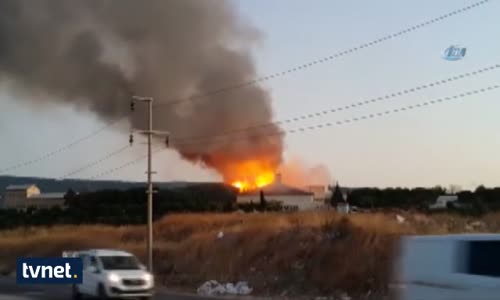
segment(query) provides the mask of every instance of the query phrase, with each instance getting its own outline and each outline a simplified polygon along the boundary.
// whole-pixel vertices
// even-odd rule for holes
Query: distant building
[[[337,212],[343,214],[349,214],[351,212],[351,208],[349,204],[350,203],[344,202],[340,202],[342,203],[338,203],[336,207]]]
[[[330,196],[330,192],[327,187],[328,186],[322,185],[310,185],[306,187],[306,190],[312,193],[313,193],[314,200],[322,203],[326,203],[325,202]]]
[[[259,203],[261,190],[267,202],[277,202],[281,204],[285,210],[312,210],[318,208],[318,203],[314,199],[314,193],[286,185],[281,182],[281,177],[278,173],[275,182],[262,188],[240,193],[237,197],[237,204]]]
[[[58,206],[63,208],[65,200],[64,197],[65,193],[41,193],[40,189],[36,185],[32,184],[28,184],[26,185],[11,185],[6,188],[2,205],[3,208],[8,209],[26,209],[30,207],[39,208],[49,208]]]
[[[455,204],[458,200],[458,196],[456,195],[442,195],[437,198],[435,203],[429,205],[429,209],[447,209],[448,207],[448,203],[452,203]]]

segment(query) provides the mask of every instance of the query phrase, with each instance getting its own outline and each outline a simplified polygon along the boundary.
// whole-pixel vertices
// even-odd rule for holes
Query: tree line
[[[0,210],[0,229],[42,225],[49,226],[61,224],[110,224],[114,225],[133,224],[144,224],[146,220],[146,188],[135,188],[128,190],[105,190],[78,194],[70,189],[65,195],[66,204],[64,208],[39,209],[29,208],[25,211],[7,210]],[[154,219],[158,219],[170,213],[197,212],[230,212],[241,210],[246,212],[255,211],[279,211],[283,208],[280,204],[268,200],[266,196],[261,194],[259,203],[236,204],[237,190],[229,186],[218,184],[202,184],[173,189],[156,189],[154,196]],[[430,212],[429,205],[435,202],[438,197],[447,193],[442,187],[434,188],[389,188],[385,189],[369,188],[352,189],[346,192],[347,196],[345,200],[352,206],[373,210],[398,209]],[[457,192],[458,201],[448,207],[448,211],[469,215],[477,215],[500,210],[500,188],[490,188],[480,187],[473,191]],[[326,203],[335,206],[338,200],[326,199]]]
[[[25,211],[11,210],[0,210],[0,228],[13,228],[21,226],[69,224],[110,224],[114,225],[131,224],[142,224],[146,223],[147,196],[145,187],[126,190],[105,190],[78,194],[70,189],[65,196],[65,208],[56,207],[48,209],[41,209],[29,208]],[[218,184],[202,184],[175,189],[155,189],[153,197],[154,201],[154,219],[158,219],[169,213],[196,212],[228,212],[236,210],[236,197],[237,193],[234,188]]]
[[[23,210],[0,210],[0,229],[42,225],[50,226],[61,224],[109,224],[113,225],[146,224],[147,196],[145,187],[126,190],[105,190],[78,194],[70,189],[65,195],[65,208],[55,207],[48,209],[37,209],[33,207]],[[216,212],[221,213],[239,210],[246,212],[257,211],[281,211],[281,205],[271,201],[267,201],[262,193],[258,203],[252,203],[237,205],[236,200],[238,192],[234,187],[218,184],[201,184],[174,189],[155,189],[153,197],[154,207],[152,217],[156,220],[170,213],[205,212]]]
[[[416,188],[412,189],[404,188],[388,188],[384,189],[372,188],[365,188],[355,189],[349,192],[347,198],[347,202],[352,205],[368,209],[382,209],[395,208],[407,210],[415,210],[423,212],[431,212],[429,206],[435,202],[439,196],[446,195],[447,191],[441,187],[433,188]],[[458,198],[456,202],[449,203],[446,209],[451,212],[454,212],[466,215],[479,215],[500,210],[500,187],[492,188],[487,188],[483,186],[479,186],[475,191],[462,191],[454,193]]]

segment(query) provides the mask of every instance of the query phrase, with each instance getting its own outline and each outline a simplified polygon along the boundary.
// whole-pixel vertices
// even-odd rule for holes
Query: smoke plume
[[[315,185],[321,185],[326,187],[332,183],[332,177],[328,168],[324,165],[319,164],[315,165],[311,165],[307,163],[303,160],[297,157],[293,157],[287,160],[284,164],[280,166],[280,171],[283,178],[283,182],[293,186],[301,187],[305,187]]]
[[[155,129],[171,131],[172,139],[181,141],[186,137],[214,136],[230,129],[237,129],[271,121],[272,113],[269,93],[259,86],[251,85],[226,93],[216,93],[195,101],[187,101],[181,105],[158,105],[201,94],[254,79],[257,75],[250,49],[260,40],[260,33],[241,18],[226,0],[112,0],[92,1],[70,0],[1,0],[0,5],[0,81],[9,87],[17,101],[34,102],[39,105],[50,103],[69,105],[94,112],[104,121],[111,121],[129,112],[130,95],[153,96],[157,105],[154,109]],[[225,138],[209,138],[171,145],[185,158],[215,169],[228,179],[231,165],[236,162],[258,159],[276,168],[282,160],[282,136],[258,137],[264,132],[268,134],[278,133],[279,127],[269,127],[239,133],[237,139]],[[144,128],[146,124],[144,107],[136,104],[136,111],[127,118],[135,128]]]

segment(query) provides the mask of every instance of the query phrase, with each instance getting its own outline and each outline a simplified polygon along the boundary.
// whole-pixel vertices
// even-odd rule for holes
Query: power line
[[[367,114],[338,121],[325,123],[293,129],[259,135],[255,137],[263,138],[283,135],[287,133],[293,134],[322,129],[328,127],[349,125],[349,124],[376,118],[388,116],[388,115],[414,109],[426,107],[449,101],[458,100],[470,96],[480,94],[498,89],[500,88],[500,85],[494,85],[474,90],[455,95],[417,103],[383,111],[376,113]],[[135,159],[117,167],[104,171],[87,179],[95,179],[115,172],[135,164],[145,159],[148,155],[143,155]],[[237,139],[232,139],[231,142],[236,142],[244,140],[247,141],[248,137],[240,137]],[[167,150],[167,148],[159,148],[152,152],[155,154]],[[221,141],[213,141],[206,143],[202,143],[205,145]]]
[[[265,133],[253,135],[252,138],[261,138],[279,136],[287,134],[287,133],[292,134],[304,132],[328,127],[348,125],[348,124],[381,117],[392,114],[429,106],[449,101],[461,99],[470,96],[485,93],[500,88],[500,85],[494,85],[483,88],[474,90],[451,96],[444,97],[428,101],[421,102],[383,111],[376,113],[367,114],[334,122],[330,122],[314,125],[285,130],[276,131],[271,133]],[[216,144],[222,142],[228,142],[228,139],[224,140],[214,140],[200,143],[200,142],[180,144],[173,144],[174,147],[182,147],[192,145],[205,145]],[[231,143],[242,141],[248,141],[248,137],[244,136],[241,136],[237,138],[229,139]]]
[[[208,140],[227,136],[258,129],[262,129],[267,127],[283,125],[335,113],[383,101],[418,92],[427,89],[447,84],[455,81],[480,75],[500,68],[500,64],[495,64],[483,68],[442,79],[413,87],[389,93],[379,97],[375,97],[357,102],[324,110],[318,112],[306,114],[280,121],[263,123],[237,129],[228,130],[224,132],[214,135],[193,136],[182,138],[171,138],[175,142],[181,143],[188,141],[197,140]]]
[[[0,174],[8,172],[37,163],[44,160],[49,159],[55,155],[62,152],[72,148],[77,145],[85,141],[102,132],[108,128],[119,122],[122,119],[117,119],[108,123],[104,126],[94,131],[87,135],[77,139],[57,149],[50,152],[44,154],[36,158],[29,160],[24,161],[6,168],[0,170]]]
[[[121,153],[130,148],[130,146],[128,145],[124,145],[126,146],[121,147],[114,151],[110,152],[101,158],[95,161],[89,163],[62,176],[58,178],[60,180],[65,179],[71,176],[93,167],[117,155]]]
[[[381,117],[384,117],[392,114],[429,106],[449,101],[461,99],[470,96],[480,94],[494,90],[499,89],[500,85],[494,85],[483,88],[470,91],[455,95],[417,103],[383,111],[377,113],[367,114],[357,117],[348,118],[340,121],[324,123],[310,126],[287,130],[283,130],[278,132],[263,134],[256,136],[261,138],[268,137],[279,136],[288,133],[292,134],[299,133],[336,126],[342,126],[358,122]],[[89,178],[90,179],[95,179],[115,172],[135,164],[145,159],[148,155],[143,155],[135,159],[117,167],[105,171]],[[159,148],[152,152],[155,154],[167,150],[167,148]],[[247,137],[241,138],[237,139],[232,139],[231,142],[236,142],[244,140],[247,141]],[[208,143],[202,143],[205,145],[221,141],[212,141]]]
[[[398,38],[412,32],[442,21],[451,17],[464,13],[469,10],[480,6],[489,2],[491,0],[482,0],[442,15],[438,17],[422,22],[399,31],[379,38],[330,55],[288,69],[281,72],[277,72],[269,75],[256,78],[252,80],[214,90],[201,94],[188,97],[178,98],[174,100],[160,103],[154,106],[178,105],[177,104],[189,101],[193,101],[212,96],[228,92],[234,90],[264,82],[275,78],[282,77],[288,74],[297,72],[311,67],[318,64],[322,64],[328,62],[364,49],[369,48],[394,38]]]
[[[155,106],[174,105],[187,101],[191,101],[227,92],[256,84],[302,70],[308,68],[317,64],[321,64],[353,53],[363,49],[371,47],[388,40],[402,36],[414,31],[441,21],[480,6],[489,2],[491,0],[482,0],[432,19],[425,21],[413,26],[408,27],[402,30],[354,47],[336,53],[289,69],[284,71],[261,77],[245,82],[234,85],[221,88],[202,94],[192,96],[162,103]],[[62,147],[42,155],[34,159],[28,160],[6,168],[0,169],[0,173],[8,172],[42,161],[71,148],[84,141],[89,139],[105,130],[125,118],[130,113],[126,113],[118,118],[99,129]]]
[[[133,165],[140,162],[148,157],[148,155],[143,155],[135,159],[117,167],[113,168],[97,174],[88,178],[88,180],[90,180],[100,178],[104,176],[118,171],[125,168]],[[169,148],[163,148],[163,147],[157,149],[152,152],[153,155],[160,152],[167,150]]]
[[[153,184],[152,177],[153,173],[152,168],[152,138],[159,135],[166,137],[167,147],[168,145],[168,138],[170,134],[167,132],[162,132],[153,129],[153,103],[154,99],[150,97],[132,96],[131,109],[133,111],[136,102],[146,103],[148,108],[147,114],[148,118],[148,129],[140,132],[147,135],[147,155],[148,159],[147,164],[147,213],[147,247],[148,269],[149,272],[153,273]],[[131,134],[131,144],[133,141],[133,137]]]

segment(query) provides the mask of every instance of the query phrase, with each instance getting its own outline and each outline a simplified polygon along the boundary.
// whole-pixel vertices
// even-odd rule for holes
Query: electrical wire
[[[99,178],[113,173],[128,167],[140,162],[147,158],[147,155],[143,155],[135,159],[117,167],[110,169],[107,170],[92,176],[87,179],[91,180]],[[152,151],[152,155],[161,152],[165,151],[169,148],[164,148],[162,147]]]
[[[256,84],[292,73],[345,56],[366,48],[372,47],[379,44],[394,38],[398,38],[409,33],[442,21],[451,17],[464,13],[469,10],[479,7],[489,2],[491,0],[482,0],[461,8],[452,11],[437,17],[406,28],[397,32],[393,33],[360,45],[338,52],[328,56],[299,65],[281,72],[279,72],[234,85],[221,88],[205,93],[184,98],[179,98],[175,100],[157,104],[154,106],[175,105],[188,101],[192,101],[224,93]],[[0,170],[0,174],[18,169],[26,166],[31,165],[50,158],[55,155],[71,148],[97,135],[120,121],[131,113],[127,113],[108,123],[104,126],[66,145],[33,159],[24,161]]]
[[[442,21],[455,16],[466,12],[469,10],[476,8],[489,2],[491,0],[482,0],[444,14],[401,30],[381,37],[373,40],[327,56],[293,67],[283,71],[274,73],[269,75],[256,78],[252,80],[210,91],[206,93],[180,98],[174,99],[156,104],[155,106],[167,106],[180,104],[189,101],[193,101],[220,94],[261,83],[273,79],[280,77],[306,69],[318,64],[322,64],[345,56],[364,49],[369,48],[389,40],[400,37],[412,32]]]
[[[329,127],[349,125],[349,124],[387,116],[396,113],[404,112],[410,110],[427,107],[438,104],[457,100],[471,96],[488,92],[499,89],[500,85],[494,85],[490,86],[465,92],[451,96],[444,97],[399,107],[378,112],[345,119],[334,122],[325,123],[276,132],[254,136],[261,138],[279,136],[286,134],[304,133],[306,132]],[[87,179],[96,179],[123,169],[133,165],[147,158],[147,155],[143,155],[135,159],[124,164],[97,174]],[[231,143],[242,141],[248,141],[248,137],[244,137],[244,139],[238,138],[240,139],[232,139]],[[159,148],[153,151],[153,154],[165,151],[169,148]],[[173,145],[182,147],[184,145]],[[208,145],[212,143],[202,143]]]
[[[45,160],[49,159],[57,154],[72,148],[81,143],[99,134],[108,128],[118,123],[123,118],[119,118],[112,121],[94,131],[63,146],[59,148],[52,151],[46,153],[36,158],[24,161],[3,169],[0,169],[0,174],[13,171]]]
[[[128,149],[130,149],[130,145],[126,145],[124,146],[119,148],[109,153],[97,160],[89,163],[70,172],[58,178],[58,180],[66,179],[67,178],[73,175],[80,173],[101,163],[123,152]]]
[[[290,134],[298,133],[312,130],[321,129],[326,127],[341,126],[370,119],[381,117],[396,113],[419,108],[423,108],[428,106],[450,101],[461,99],[470,96],[485,93],[500,88],[500,85],[493,85],[483,88],[469,91],[451,96],[439,98],[432,100],[404,106],[397,108],[350,118],[334,122],[329,122],[310,126],[306,126],[293,129],[286,129],[279,130],[269,133],[255,134],[251,136],[251,139],[279,136],[289,133]],[[186,149],[186,146],[195,145],[202,145],[206,146],[223,142],[223,143],[243,141],[249,142],[249,136],[241,136],[236,138],[221,140],[214,139],[214,140],[206,142],[183,143],[179,144],[173,143],[173,147],[182,149]]]
[[[380,102],[385,101],[431,88],[451,83],[458,80],[469,78],[483,74],[490,71],[496,70],[500,68],[500,64],[495,64],[483,68],[449,77],[413,87],[389,93],[379,97],[373,97],[369,99],[356,102],[342,106],[335,107],[313,113],[305,114],[295,117],[279,121],[263,123],[236,129],[228,130],[215,135],[206,135],[185,137],[177,138],[173,137],[170,139],[174,142],[181,143],[194,140],[210,140],[216,138],[237,134],[268,127],[284,125],[330,114],[348,110]]]

